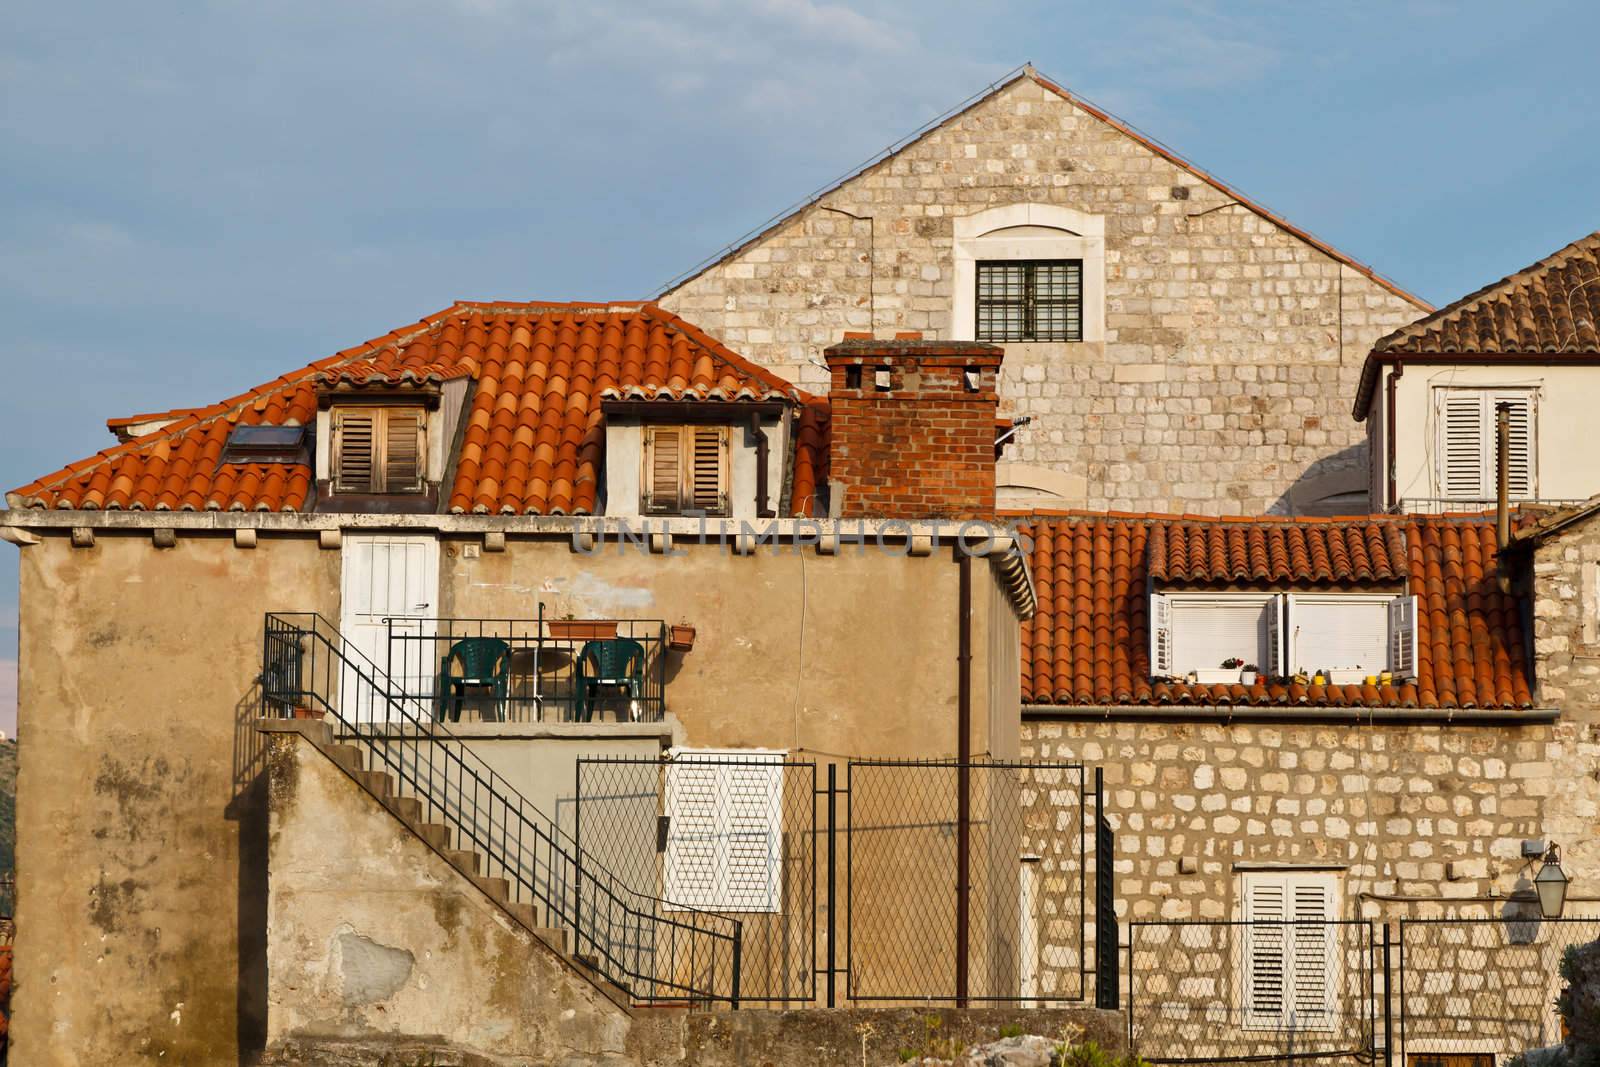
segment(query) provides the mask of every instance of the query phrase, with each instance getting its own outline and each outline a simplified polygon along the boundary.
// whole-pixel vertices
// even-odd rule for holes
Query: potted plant
[[[293,717],[296,719],[321,720],[325,718],[325,710],[321,708],[317,708],[309,706],[301,705],[293,707]]]
[[[1365,676],[1365,671],[1359,667],[1350,668],[1333,668],[1326,671],[1331,684],[1342,685],[1361,684]]]
[[[1237,684],[1240,680],[1244,661],[1236,657],[1231,657],[1223,661],[1219,669],[1199,669],[1195,672],[1200,683],[1205,684]]]
[[[680,652],[687,652],[692,650],[695,641],[696,631],[695,627],[687,623],[680,623],[669,626],[668,643],[669,649]]]
[[[559,640],[587,640],[608,639],[616,636],[617,620],[578,620],[569,614],[561,619],[551,620],[547,622],[551,638]]]
[[[1241,673],[1241,683],[1247,686],[1252,686],[1256,685],[1260,675],[1258,664],[1245,664]]]

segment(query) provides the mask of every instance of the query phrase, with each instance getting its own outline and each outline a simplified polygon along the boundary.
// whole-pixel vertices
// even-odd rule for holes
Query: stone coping
[[[646,723],[602,722],[577,723],[483,722],[447,723],[448,739],[466,742],[491,740],[528,741],[537,740],[583,742],[632,740],[656,740],[665,747],[670,745],[680,724],[675,716],[668,715],[663,721]],[[326,727],[335,744],[342,736],[337,723],[329,720],[277,718],[259,718],[255,728],[264,733],[321,733],[313,727]],[[365,736],[402,737],[426,737],[420,729],[400,724],[380,732],[370,732]]]

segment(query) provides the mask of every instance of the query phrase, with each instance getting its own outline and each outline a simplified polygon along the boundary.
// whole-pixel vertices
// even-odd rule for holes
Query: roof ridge
[[[863,176],[1026,78],[1215,188],[1251,212],[1281,228],[1335,260],[1346,265],[1397,296],[1429,312],[1434,305],[1403,288],[1371,267],[1277,214],[1187,159],[1181,154],[1108,110],[1065,88],[1062,84],[1040,72],[1029,62],[1007,72],[983,90],[921,126],[795,204],[775,214],[723,248],[665,283],[653,299],[658,301],[766,237],[849,182]]]
[[[996,516],[1003,519],[1024,520],[1102,520],[1141,524],[1175,524],[1247,527],[1300,527],[1321,528],[1362,525],[1460,525],[1493,523],[1494,512],[1391,513],[1387,512],[1331,516],[1227,515],[1205,515],[1171,512],[1132,512],[1108,510],[1042,508],[1038,509],[996,509]]]
[[[1458,318],[1478,309],[1493,294],[1533,280],[1536,276],[1566,265],[1569,259],[1582,247],[1593,247],[1600,251],[1600,230],[1596,230],[1565,245],[1531,264],[1511,273],[1379,338],[1373,345],[1373,352],[1386,351],[1391,343],[1405,335],[1425,332],[1430,325]]]

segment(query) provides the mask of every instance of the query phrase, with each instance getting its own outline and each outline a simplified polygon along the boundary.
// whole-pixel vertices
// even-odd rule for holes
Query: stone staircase
[[[357,745],[337,742],[329,722],[300,719],[261,719],[257,725],[265,732],[296,732],[366,791],[375,801],[516,922],[619,1007],[633,1014],[637,1008],[628,991],[602,974],[595,956],[574,951],[570,930],[542,925],[537,904],[513,900],[508,878],[483,874],[483,856],[477,851],[454,847],[451,828],[445,824],[424,821],[422,801],[417,797],[402,795],[391,772],[366,768],[363,749]]]

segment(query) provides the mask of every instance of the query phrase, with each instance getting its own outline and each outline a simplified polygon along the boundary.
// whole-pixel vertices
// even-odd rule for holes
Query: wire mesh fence
[[[751,1005],[809,1003],[816,999],[817,880],[814,764],[773,755],[696,753],[667,757],[584,757],[577,762],[573,832],[583,853],[594,856],[625,884],[661,899],[664,912],[690,908],[738,920],[741,928],[740,1002]]]
[[[1513,906],[1508,917],[1473,919],[1406,919],[1399,923],[1398,998],[1399,1041],[1405,1063],[1416,1056],[1440,1053],[1478,1053],[1506,1055],[1559,1043],[1562,1027],[1554,1005],[1562,987],[1559,964],[1567,948],[1600,939],[1600,918],[1541,919],[1535,909]]]
[[[1370,1057],[1375,1046],[1377,1007],[1373,926],[1365,921],[1191,922],[1134,922],[1129,925],[1128,1014],[1131,1047],[1151,1063],[1287,1062]]]
[[[847,996],[858,1001],[948,1001],[977,1003],[1082,999],[1084,992],[1084,769],[1080,764],[985,761],[966,762],[852,761],[848,768],[846,908]]]

